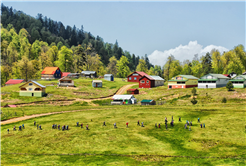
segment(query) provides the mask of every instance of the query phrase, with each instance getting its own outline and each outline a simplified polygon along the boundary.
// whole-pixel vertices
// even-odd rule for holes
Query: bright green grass
[[[79,112],[52,115],[35,119],[37,123],[42,125],[43,130],[38,130],[33,125],[33,119],[1,126],[1,153],[26,153],[49,154],[68,154],[72,153],[89,154],[107,154],[97,156],[45,155],[40,156],[30,155],[12,155],[2,154],[1,159],[2,165],[103,165],[161,165],[165,164],[170,165],[245,165],[246,154],[245,151],[246,146],[245,141],[245,109],[242,107],[234,107],[228,103],[227,107],[222,108],[219,106],[208,107],[194,106],[172,106],[168,107],[162,106],[116,106],[94,107],[101,110],[86,110]],[[193,156],[193,158],[183,158],[175,157],[167,158],[155,156],[111,156],[108,154],[145,155]],[[59,131],[51,128],[53,123],[63,125],[65,124],[70,126],[70,131]],[[170,123],[171,116],[173,116],[175,125],[173,128],[168,125],[168,130],[164,129],[164,118],[167,117]],[[186,120],[192,120],[193,124],[192,131],[184,130],[184,124]],[[12,131],[13,125],[19,126],[24,123],[27,128],[22,131]],[[77,121],[85,125],[89,124],[90,131],[75,126]],[[197,117],[201,117],[201,122],[206,124],[206,128],[200,128],[197,122]],[[143,121],[146,126],[143,128],[136,125],[138,120]],[[154,123],[162,123],[162,129],[155,129]],[[199,156],[208,157],[218,157],[220,158],[194,158]],[[221,157],[237,157],[242,159],[226,158],[222,159]],[[113,125],[116,121],[118,128],[114,130]],[[178,122],[178,116],[182,116],[182,122]],[[127,120],[129,123],[129,128],[124,127]],[[103,121],[106,121],[106,127],[102,126]],[[7,134],[7,128],[10,128],[10,134]]]
[[[64,100],[68,99],[81,98],[87,99],[90,98],[95,98],[108,96],[113,94],[120,88],[125,85],[130,84],[134,84],[131,82],[126,82],[119,78],[115,78],[113,82],[102,79],[103,81],[103,87],[101,88],[96,88],[92,87],[92,79],[87,79],[82,78],[78,79],[74,79],[75,85],[77,89],[66,88],[66,87],[61,88],[57,88],[57,80],[47,81],[37,81],[42,84],[46,86],[46,92],[48,95],[48,97],[33,97],[19,96],[19,86],[23,84],[21,84],[6,86],[1,88],[1,93],[4,95],[1,95],[3,102],[2,100],[2,105],[9,104],[24,103],[28,103],[36,101],[51,100],[63,99]],[[46,85],[51,85],[53,84],[55,86],[48,86]]]

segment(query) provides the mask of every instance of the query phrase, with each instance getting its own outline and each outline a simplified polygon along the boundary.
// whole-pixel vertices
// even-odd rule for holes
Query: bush
[[[196,94],[196,89],[197,88],[193,87],[192,92],[193,96],[197,95]]]
[[[193,97],[193,100],[192,98],[191,102],[193,105],[197,104],[198,101]]]
[[[233,85],[231,81],[229,81],[226,86],[226,88],[229,90],[227,91],[232,91],[233,89]]]
[[[226,103],[227,101],[228,100],[224,97],[222,100],[222,103]]]

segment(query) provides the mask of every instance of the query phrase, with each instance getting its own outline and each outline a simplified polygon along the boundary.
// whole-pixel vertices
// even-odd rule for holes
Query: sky
[[[195,54],[202,56],[213,49],[217,49],[221,52],[230,50],[240,44],[245,45],[245,2],[201,2],[197,1],[191,2],[184,2],[180,1],[172,2],[165,1],[145,2],[144,1],[136,2],[119,1],[113,2],[90,2],[78,1],[74,2],[54,1],[53,2],[41,1],[36,2],[32,1],[9,1],[3,0],[2,3],[6,6],[13,7],[13,9],[20,10],[29,15],[35,17],[40,13],[44,16],[56,21],[60,21],[65,25],[75,26],[79,28],[83,25],[85,31],[89,32],[96,37],[97,35],[103,38],[104,42],[113,43],[117,40],[120,47],[127,51],[140,57],[147,54],[151,63],[155,65],[164,65],[168,56],[172,55],[181,62],[187,59],[192,60]]]

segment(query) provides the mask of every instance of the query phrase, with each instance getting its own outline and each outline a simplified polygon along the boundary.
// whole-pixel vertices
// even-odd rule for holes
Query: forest
[[[142,71],[152,75],[158,75],[167,80],[178,74],[190,74],[198,77],[210,73],[214,73],[227,74],[233,71],[238,74],[242,74],[246,69],[246,56],[244,46],[239,44],[229,51],[221,54],[218,50],[213,50],[200,57],[196,54],[192,60],[179,61],[175,59],[175,55],[171,55],[166,59],[159,59],[165,62],[165,66],[152,65],[146,55],[140,57],[123,50],[119,45],[117,41],[113,44],[105,42],[100,36],[95,37],[89,32],[84,31],[83,26],[79,29],[74,26],[65,26],[60,22],[55,21],[38,13],[36,18],[29,16],[21,11],[17,11],[2,4],[1,7],[1,80],[1,86],[9,79],[16,79],[21,78],[26,80],[35,79],[40,79],[42,70],[48,66],[58,66],[64,72],[78,73],[84,70],[90,70],[97,71],[98,75],[102,76],[106,73],[113,74],[118,77],[124,78],[133,71]]]

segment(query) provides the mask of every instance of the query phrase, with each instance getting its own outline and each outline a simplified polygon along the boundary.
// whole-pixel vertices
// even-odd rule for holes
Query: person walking
[[[141,127],[144,127],[144,123],[143,125],[144,122],[142,122],[141,125]]]
[[[157,128],[157,123],[155,123],[155,128]]]
[[[202,124],[200,124],[200,125],[202,129]]]
[[[39,125],[39,129],[42,130],[41,125]]]
[[[36,126],[36,121],[34,121],[34,126]]]
[[[60,125],[58,125],[58,130],[60,130]]]
[[[103,125],[104,126],[106,126],[106,122],[104,120]]]
[[[116,123],[114,123],[114,128],[117,128]]]
[[[21,131],[21,126],[19,126],[19,131]]]
[[[166,127],[166,131],[168,127],[167,126],[167,122],[165,126]]]
[[[203,123],[203,127],[205,128],[205,123]]]
[[[190,123],[191,127],[192,125],[192,120]]]
[[[39,124],[37,124],[37,130],[39,128]]]
[[[9,129],[7,129],[8,135],[9,133]]]
[[[126,122],[126,126],[128,129],[128,122]]]
[[[139,120],[138,119],[137,125],[140,126]]]
[[[79,122],[77,122],[77,127],[79,127]]]
[[[81,123],[81,128],[83,128],[83,123]]]
[[[198,122],[200,123],[200,118],[198,118]]]
[[[13,129],[13,131],[16,131],[16,126],[14,126]]]
[[[158,128],[161,128],[161,126],[159,122]]]
[[[22,128],[25,129],[24,124],[22,124]]]
[[[86,128],[86,130],[89,130],[88,125],[87,123]]]
[[[181,122],[181,117],[179,117],[179,122]]]

